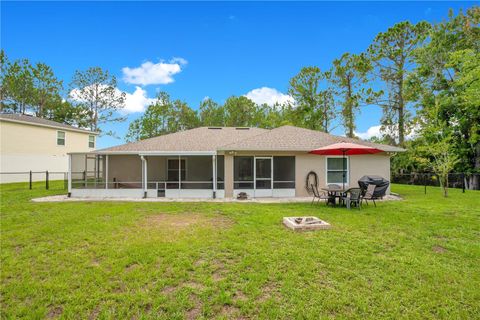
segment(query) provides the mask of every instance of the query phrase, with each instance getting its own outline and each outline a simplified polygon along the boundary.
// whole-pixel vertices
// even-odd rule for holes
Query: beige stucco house
[[[347,157],[345,165],[346,186],[358,186],[357,180],[364,175],[377,175],[390,179],[390,156],[394,153],[404,150],[396,147],[336,136],[317,131],[290,126],[283,126],[271,130],[256,128],[214,127],[202,127],[117,146],[88,153],[72,153],[70,159],[69,192],[72,197],[145,197],[192,198],[215,198],[234,197],[241,192],[246,192],[249,197],[298,197],[307,196],[305,180],[309,172],[314,171],[318,175],[320,187],[332,184],[342,184],[343,171],[341,157],[312,155],[308,151],[342,141],[372,146],[385,152],[372,155],[359,155]]]
[[[0,113],[0,182],[12,182],[29,181],[29,174],[25,173],[31,171],[38,173],[33,174],[33,180],[44,180],[45,176],[42,172],[48,171],[52,173],[51,179],[63,179],[61,173],[68,171],[68,153],[75,152],[90,152],[95,150],[97,133],[41,118],[28,115]]]

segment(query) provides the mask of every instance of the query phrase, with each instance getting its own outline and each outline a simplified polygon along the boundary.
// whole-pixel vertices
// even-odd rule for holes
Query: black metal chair
[[[313,194],[313,198],[311,204],[313,205],[316,199],[318,199],[317,202],[318,204],[321,200],[325,200],[327,202],[329,199],[328,195],[324,192],[319,192],[318,188],[314,185],[312,183],[311,187]]]
[[[350,188],[345,192],[343,198],[342,196],[342,201],[346,204],[347,208],[349,208],[350,209],[352,204],[356,207],[360,209],[361,209],[362,196],[362,192],[361,188]]]
[[[375,200],[378,199],[374,194],[375,194],[376,185],[372,184],[369,184],[366,190],[364,190],[364,193],[362,197],[362,201],[363,201],[363,199],[368,206],[368,200],[369,200],[373,201],[375,208],[376,206]]]

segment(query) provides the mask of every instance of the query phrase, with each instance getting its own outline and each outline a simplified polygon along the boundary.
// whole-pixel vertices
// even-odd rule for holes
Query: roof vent
[[[248,130],[251,128],[245,127],[236,127],[236,130]]]
[[[208,127],[208,129],[213,130],[220,130],[223,128],[221,127]]]

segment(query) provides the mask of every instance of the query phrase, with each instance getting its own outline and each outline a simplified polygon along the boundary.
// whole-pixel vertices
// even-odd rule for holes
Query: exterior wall
[[[348,179],[349,183],[345,187],[358,187],[358,180],[365,175],[378,175],[390,180],[390,157],[386,154],[377,154],[375,155],[359,155],[349,156],[349,175]],[[326,158],[328,157],[308,154],[300,154],[296,156],[296,197],[302,197],[309,196],[305,188],[305,182],[308,172],[313,171],[317,173],[319,181],[319,188],[326,187]],[[391,191],[388,188],[387,194]]]
[[[231,198],[235,195],[233,194],[234,176],[234,157],[231,155],[225,155],[224,158],[224,183],[225,197],[227,198]]]
[[[117,182],[137,182],[141,183],[142,179],[142,165],[140,156],[136,155],[109,155],[108,168],[108,179],[111,183],[115,177]],[[150,163],[147,164],[147,169],[150,170]]]
[[[89,152],[95,149],[88,148],[88,137],[92,134],[66,130],[5,121],[0,121],[0,172],[18,172],[39,171],[64,172],[68,171],[68,158],[67,153],[74,152]],[[0,182],[13,182],[28,181],[29,175],[24,175],[0,174]],[[65,146],[57,146],[57,131],[61,131],[65,132]],[[46,176],[39,174],[33,174],[34,180],[44,180]],[[57,176],[52,175],[52,180]]]

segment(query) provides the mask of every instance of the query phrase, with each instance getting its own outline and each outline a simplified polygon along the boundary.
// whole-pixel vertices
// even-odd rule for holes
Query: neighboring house
[[[23,172],[43,172],[47,171],[52,172],[51,179],[63,179],[63,175],[53,173],[68,172],[68,153],[75,152],[89,152],[95,150],[97,133],[41,118],[28,115],[0,113],[0,182],[17,182],[29,180],[29,175]],[[33,180],[45,180],[45,174],[36,173],[32,175]]]
[[[69,193],[75,197],[146,197],[215,198],[234,197],[240,192],[245,192],[251,197],[299,197],[308,195],[305,186],[306,177],[311,170],[318,174],[320,188],[329,184],[342,184],[342,157],[319,156],[308,153],[313,149],[343,141],[352,142],[375,147],[384,151],[374,155],[357,155],[346,158],[346,185],[358,187],[357,180],[364,175],[379,175],[388,179],[390,175],[390,154],[404,150],[395,147],[336,136],[317,131],[290,126],[283,126],[270,130],[254,128],[216,127],[203,127],[157,137],[100,150],[86,154],[72,153],[70,163],[72,170],[69,181]],[[81,171],[74,171],[82,165],[86,164]]]

